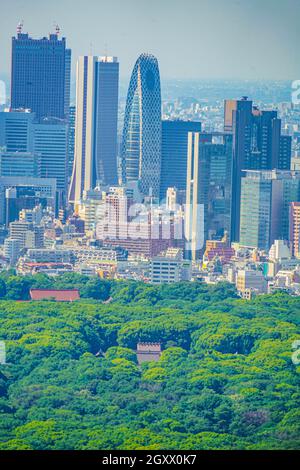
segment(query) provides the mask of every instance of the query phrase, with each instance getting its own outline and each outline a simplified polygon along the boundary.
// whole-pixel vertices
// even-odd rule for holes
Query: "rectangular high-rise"
[[[66,122],[54,119],[49,119],[42,122],[38,122],[34,113],[23,111],[11,111],[9,112],[0,112],[0,146],[13,157],[16,159],[20,159],[17,153],[29,153],[37,156],[38,162],[38,171],[30,176],[40,176],[43,178],[55,178],[57,183],[57,189],[60,194],[60,202],[64,202],[67,188],[67,163],[68,141],[68,127]],[[23,161],[22,166],[27,167],[23,174],[25,178],[28,170],[29,159]],[[6,168],[9,163],[6,157]],[[16,175],[16,172],[12,172],[11,175]],[[5,175],[9,174],[6,171]]]
[[[57,182],[57,189],[60,194],[60,205],[64,203],[67,190],[67,160],[68,138],[67,125],[64,123],[46,123],[37,123],[32,126],[33,138],[33,151],[40,155],[41,178],[55,178]]]
[[[4,224],[8,225],[11,221],[18,220],[21,209],[32,209],[41,203],[42,208],[51,207],[56,211],[56,181],[55,179],[18,176],[7,176],[5,177],[0,177],[0,224]]]
[[[0,176],[3,177],[8,176],[33,177],[41,177],[41,155],[36,153],[30,152],[5,152],[0,150]]]
[[[72,105],[69,109],[69,116],[68,137],[68,177],[71,177],[73,168],[74,157],[75,139],[75,129],[76,111],[76,107]]]
[[[226,100],[224,108],[224,128],[225,132],[232,132],[233,136],[233,167],[232,190],[232,241],[239,241],[240,225],[241,179],[243,170],[270,170],[275,169],[286,170],[290,170],[291,146],[291,141],[289,138],[281,135],[281,121],[277,115],[277,111],[262,111],[253,105],[252,101],[248,100],[246,96],[239,100]]]
[[[186,251],[190,251],[191,258],[195,260],[198,256],[205,240],[209,238],[219,239],[223,238],[225,231],[230,238],[231,216],[231,188],[232,166],[232,135],[218,132],[211,133],[199,132],[194,133],[190,132],[188,136],[186,191],[185,232],[189,243]]]
[[[244,172],[244,176],[241,183],[240,234],[240,244],[243,246],[260,249],[268,251],[275,239],[283,239],[287,240],[289,237],[289,211],[291,202],[300,199],[300,172],[285,171],[283,170],[261,171],[249,170]]]
[[[203,247],[205,239],[205,213],[207,213],[207,196],[209,181],[209,163],[200,151],[201,134],[196,132],[189,132],[188,137],[187,168],[186,180],[186,199],[184,219],[184,229],[186,242],[185,251],[186,257],[194,261],[199,258],[200,251]]]
[[[201,132],[201,123],[199,122],[178,120],[162,120],[162,140],[161,163],[160,196],[161,199],[165,199],[167,190],[170,187],[174,187],[179,191],[186,191],[187,156],[188,134],[190,132]]]
[[[117,131],[118,97],[119,64],[116,57],[106,57],[82,56],[78,58],[77,66],[76,89],[76,111],[74,163],[69,196],[71,202],[78,203],[82,197],[83,191],[93,189],[98,182],[107,185],[117,184]]]
[[[296,202],[292,201],[290,205],[289,224],[289,238],[291,251],[293,256],[300,258],[300,202]]]
[[[71,51],[66,48],[66,39],[58,37],[59,30],[54,34],[50,34],[48,38],[34,39],[27,34],[21,32],[21,28],[19,28],[17,36],[12,38],[11,94],[11,108],[16,109],[22,108],[29,109],[35,113],[38,120],[45,118],[51,118],[66,119],[68,114],[70,101],[70,83]]]

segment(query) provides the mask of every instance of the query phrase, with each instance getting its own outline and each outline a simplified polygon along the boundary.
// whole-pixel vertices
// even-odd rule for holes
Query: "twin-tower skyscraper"
[[[118,84],[119,80],[119,64],[116,57],[107,57],[81,56],[77,63],[76,88],[76,112],[74,165],[69,194],[69,201],[75,204],[79,203],[85,190],[93,189],[97,184],[112,185],[118,184],[117,157]],[[126,103],[123,132],[121,146],[121,178],[123,183],[131,181],[138,181],[142,193],[146,195],[159,196],[161,158],[161,100],[160,77],[157,59],[152,54],[141,54],[135,63],[129,85]]]

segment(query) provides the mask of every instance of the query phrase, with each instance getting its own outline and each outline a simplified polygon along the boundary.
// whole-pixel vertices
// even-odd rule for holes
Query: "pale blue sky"
[[[79,0],[0,0],[0,74],[8,74],[10,69],[10,58],[11,36],[15,34],[18,21],[24,19],[24,32],[28,32],[34,37],[48,34],[53,29],[53,22],[58,23],[73,52],[73,65],[77,56],[92,53],[96,55],[104,54],[107,43],[108,54],[119,56],[121,77],[127,77],[130,73],[136,57],[142,52],[151,52],[158,56],[162,78],[197,78],[300,79],[300,0]]]

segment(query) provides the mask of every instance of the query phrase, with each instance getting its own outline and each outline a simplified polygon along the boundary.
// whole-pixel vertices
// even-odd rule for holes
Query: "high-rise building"
[[[0,112],[0,147],[3,147],[11,156],[12,160],[8,160],[8,154],[4,155],[6,171],[2,176],[17,176],[23,167],[24,172],[21,176],[30,176],[46,178],[55,178],[57,182],[57,189],[59,193],[61,203],[64,203],[67,185],[67,164],[68,142],[68,127],[66,122],[54,119],[47,119],[42,122],[38,122],[35,117],[35,113],[14,110],[7,112]],[[36,168],[37,173],[29,175],[30,159]],[[13,168],[13,159],[18,160],[18,167]],[[21,162],[21,154],[24,153],[24,158]],[[34,163],[35,158],[39,161]],[[25,156],[24,152],[29,154]],[[10,175],[7,174],[11,171]]]
[[[76,111],[76,107],[74,106],[70,106],[69,111],[69,117],[68,138],[68,177],[71,177],[73,168],[74,157],[75,145],[75,129]]]
[[[278,168],[281,169],[288,170],[292,169],[291,164],[292,156],[292,137],[288,135],[281,135],[280,138],[280,142],[279,161]]]
[[[160,198],[163,199],[166,197],[166,192],[169,187],[174,187],[180,191],[186,191],[187,155],[188,132],[201,132],[201,123],[199,122],[176,120],[162,120],[162,140],[161,163],[160,192]]]
[[[131,77],[128,90],[125,113],[121,154],[122,162],[122,176],[123,182],[135,181],[139,181],[141,190],[144,195],[152,195],[159,198],[160,186],[161,158],[161,101],[160,78],[157,59],[153,55],[143,53],[138,58],[135,64]]]
[[[12,37],[12,57],[11,80],[11,107],[14,109],[25,108],[35,112],[38,120],[49,117],[52,118],[64,119],[68,116],[70,96],[70,82],[71,50],[66,48],[66,38],[59,39],[59,28],[57,28],[55,34],[50,34],[49,38],[33,39],[28,34],[22,33],[22,28],[19,24],[17,37]]]
[[[32,209],[41,203],[42,208],[52,207],[54,213],[56,209],[56,180],[52,179],[44,178],[8,176],[9,177],[0,177],[0,224],[5,224],[7,227],[11,221],[18,220],[21,209]]]
[[[67,125],[64,123],[46,123],[37,123],[32,126],[33,138],[33,151],[41,156],[41,178],[55,178],[57,182],[57,189],[60,195],[60,203],[64,202],[67,189],[67,166],[68,132]]]
[[[117,183],[117,130],[118,96],[119,64],[116,57],[106,57],[82,56],[78,58],[77,66],[76,89],[76,111],[74,163],[69,196],[69,200],[74,203],[78,203],[82,197],[83,192],[94,188],[98,182],[103,184],[112,185]]]
[[[224,101],[224,132],[227,133],[232,133],[233,131],[233,111],[236,111],[237,107],[237,100],[229,99],[228,99]]]
[[[247,170],[241,182],[241,195],[240,244],[247,247],[256,248],[268,251],[275,239],[288,239],[288,230],[289,208],[291,202],[296,199],[299,200],[300,192],[300,172],[295,172],[275,170],[269,171],[263,171]]]
[[[204,241],[210,238],[221,239],[226,231],[230,236],[231,216],[231,186],[232,164],[232,138],[231,134],[219,133],[206,133],[189,133],[188,140],[187,178],[186,189],[186,210],[185,219],[186,237],[191,243],[190,247],[192,259],[196,259],[200,254],[200,250],[203,246]]]
[[[117,131],[118,109],[119,64],[116,57],[103,56],[98,58],[97,67],[98,67],[97,78],[97,110],[96,133],[96,175],[98,183],[109,185],[115,185],[118,183],[117,170]]]
[[[41,158],[40,154],[28,152],[0,152],[0,176],[5,177],[3,176],[37,177],[41,177]]]
[[[253,106],[252,101],[248,100],[246,96],[239,100],[225,100],[224,123],[224,132],[233,132],[233,166],[232,189],[232,225],[231,236],[233,241],[239,241],[240,215],[241,181],[243,170],[270,170],[275,169],[290,170],[290,159],[291,155],[290,150],[291,140],[287,137],[281,135],[281,121],[277,116],[277,111],[262,111]]]
[[[205,237],[205,204],[208,185],[209,166],[207,161],[201,160],[201,156],[199,151],[200,143],[200,133],[194,133],[190,132],[188,136],[188,148],[187,171],[186,200],[184,220],[186,245],[186,257],[192,260],[199,258],[200,252],[204,245]]]
[[[292,201],[290,206],[289,225],[289,229],[290,233],[289,238],[291,251],[293,256],[300,258],[300,202],[296,202]]]
[[[33,138],[32,130],[32,126],[35,121],[35,114],[28,111],[20,111],[14,110],[12,111],[0,112],[0,147],[2,147],[8,152],[31,152],[33,147],[32,136]]]
[[[200,146],[200,158],[203,162],[207,162],[208,175],[207,176],[207,181],[203,180],[205,200],[204,198],[205,210],[205,239],[221,239],[226,231],[230,240],[231,230],[231,200],[232,170],[232,134],[213,132],[215,133],[201,133]]]

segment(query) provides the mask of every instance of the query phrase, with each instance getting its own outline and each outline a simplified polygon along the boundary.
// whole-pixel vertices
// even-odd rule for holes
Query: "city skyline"
[[[10,40],[15,33],[18,22],[24,20],[24,32],[28,32],[33,38],[42,37],[46,32],[53,32],[57,23],[61,28],[61,36],[66,37],[73,54],[72,79],[75,75],[75,64],[79,55],[101,55],[106,54],[118,56],[120,61],[120,78],[128,78],[136,57],[143,51],[155,54],[161,66],[161,74],[163,78],[198,79],[206,78],[249,79],[278,79],[296,80],[300,75],[300,66],[297,60],[297,47],[300,37],[297,20],[300,13],[300,4],[295,0],[284,2],[266,0],[262,2],[255,0],[251,2],[230,0],[225,4],[219,0],[207,1],[188,0],[184,5],[176,0],[156,1],[151,2],[131,0],[124,2],[113,0],[109,5],[99,2],[91,1],[89,13],[77,2],[55,0],[49,5],[40,5],[36,0],[30,0],[26,2],[1,0],[0,5],[5,12],[0,30],[0,40],[3,45],[4,54],[0,60],[1,75],[8,76],[10,72]],[[184,59],[185,67],[178,67],[178,60]]]
[[[215,451],[233,450],[258,451],[266,462],[270,457],[260,451],[300,449],[298,383],[300,354],[300,61],[298,56],[300,0],[110,0],[70,1],[0,0],[5,15],[0,16],[0,193],[0,462],[3,452],[36,451],[35,460],[42,461],[40,450],[48,457],[75,453],[86,463],[92,455],[96,465],[194,465]],[[242,462],[240,452],[235,462]]]

